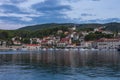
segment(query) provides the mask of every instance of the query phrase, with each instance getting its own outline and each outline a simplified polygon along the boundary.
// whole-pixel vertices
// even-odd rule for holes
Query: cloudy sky
[[[0,29],[15,29],[28,25],[38,24],[49,23],[71,23],[69,22],[76,23],[101,23],[116,22],[120,22],[120,0],[0,0]]]

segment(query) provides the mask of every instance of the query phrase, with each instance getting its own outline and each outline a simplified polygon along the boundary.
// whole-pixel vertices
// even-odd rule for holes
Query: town
[[[20,49],[33,50],[46,49],[44,50],[49,49],[55,49],[53,48],[60,49],[79,49],[83,50],[87,49],[94,50],[100,49],[98,50],[107,49],[105,50],[112,49],[118,49],[120,45],[120,33],[118,32],[115,33],[115,32],[103,30],[105,29],[105,26],[100,27],[96,28],[95,28],[92,30],[86,30],[78,31],[76,26],[75,26],[68,28],[68,30],[67,31],[59,30],[58,30],[56,34],[58,34],[57,36],[53,35],[45,36],[42,38],[29,38],[29,44],[22,43],[21,41],[22,37],[18,37],[18,36],[12,38],[11,40],[12,42],[10,43],[6,41],[2,40],[0,40],[0,48],[1,50],[8,49],[18,50]],[[64,37],[59,36],[61,33],[63,36]]]

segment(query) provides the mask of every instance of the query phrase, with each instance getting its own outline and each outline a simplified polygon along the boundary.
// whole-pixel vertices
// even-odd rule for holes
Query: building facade
[[[109,39],[103,38],[99,40],[98,40],[93,43],[93,47],[99,49],[117,49],[120,44],[120,39]]]

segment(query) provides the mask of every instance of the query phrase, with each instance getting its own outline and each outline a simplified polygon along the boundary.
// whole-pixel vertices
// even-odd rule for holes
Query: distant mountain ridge
[[[112,22],[113,23],[100,24],[96,23],[82,24],[66,23],[52,23],[44,24],[36,25],[28,26],[21,28],[17,29],[20,30],[39,30],[48,28],[61,27],[70,27],[75,26],[79,29],[88,28],[95,28],[103,26],[107,26],[106,27],[105,29],[111,31],[120,31],[120,23]]]

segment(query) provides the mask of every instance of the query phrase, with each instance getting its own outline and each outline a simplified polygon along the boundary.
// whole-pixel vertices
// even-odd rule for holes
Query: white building
[[[109,31],[102,31],[102,33],[107,34],[113,34],[113,32]]]
[[[36,44],[30,44],[26,45],[27,50],[39,50],[41,46]]]
[[[92,48],[92,45],[93,41],[85,41],[81,42],[81,45],[79,45],[83,48]]]
[[[89,33],[85,31],[81,33],[83,34],[81,35],[85,36],[89,34]]]
[[[94,48],[103,49],[114,49],[118,48],[118,47],[120,44],[120,39],[110,39],[102,38],[102,39],[95,41],[93,45],[94,45]]]

